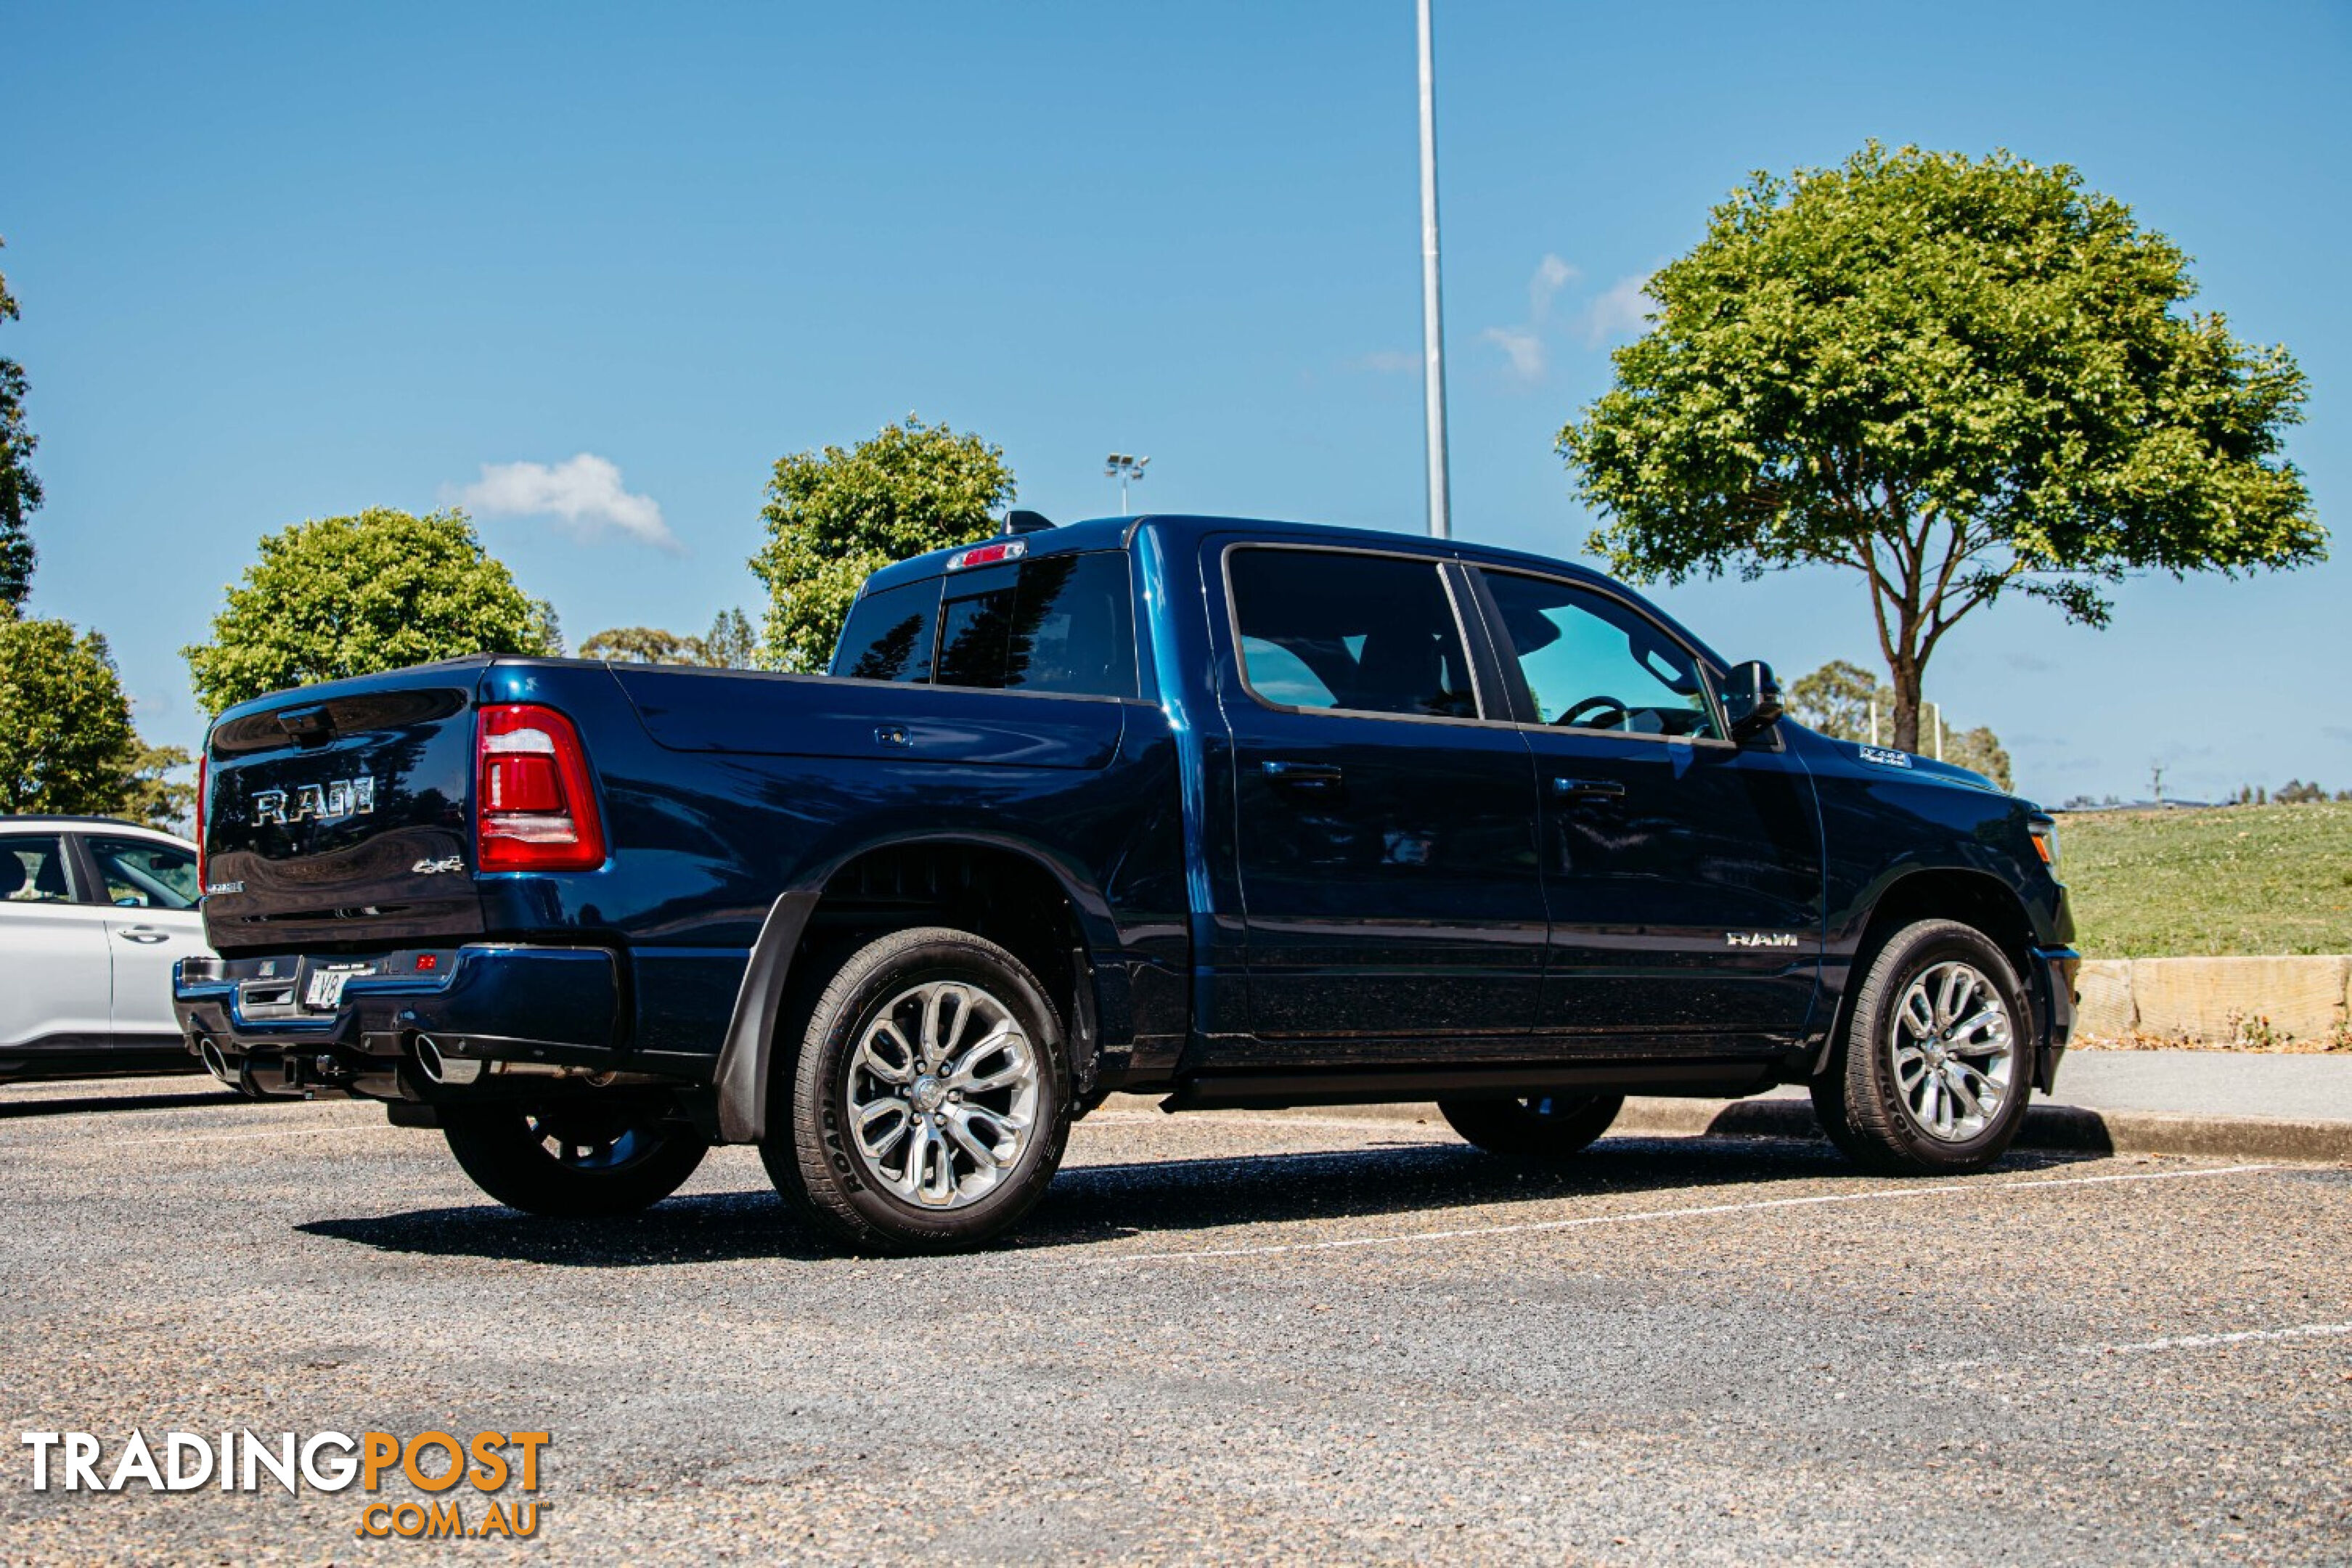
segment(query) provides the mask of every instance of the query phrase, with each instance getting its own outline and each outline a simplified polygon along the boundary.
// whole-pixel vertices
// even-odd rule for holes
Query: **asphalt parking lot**
[[[21,1447],[0,1490],[0,1558],[163,1561],[484,1558],[950,1560],[1522,1559],[1580,1562],[2328,1562],[2352,1559],[2352,1169],[2165,1159],[2021,1157],[1981,1178],[1935,1184],[1859,1177],[1822,1146],[1765,1141],[1608,1139],[1562,1173],[1517,1171],[1413,1122],[1108,1112],[1080,1125],[1066,1171],[1015,1245],[975,1258],[882,1263],[826,1257],[784,1214],[748,1151],[719,1151],[677,1199],[621,1224],[527,1221],[479,1196],[429,1133],[389,1130],[375,1109],[340,1102],[250,1108],[178,1079],[0,1089],[0,1405],[11,1430],[167,1431],[551,1430],[541,1532],[525,1544],[358,1540],[362,1494],[34,1493]]]

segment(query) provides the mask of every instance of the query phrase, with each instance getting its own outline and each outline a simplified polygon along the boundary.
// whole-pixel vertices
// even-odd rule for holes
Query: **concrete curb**
[[[2352,955],[2302,955],[2265,957],[2182,957],[2085,961],[2077,976],[2077,1038],[2134,1038],[2226,1043],[2262,1039],[2311,1042],[2343,1038],[2352,1012]]]
[[[2352,1163],[2352,1121],[2097,1110],[2040,1102],[2029,1108],[2017,1147],[2100,1153],[2139,1153]],[[1809,1101],[1792,1099],[1759,1099],[1738,1101],[1632,1097],[1612,1127],[1612,1135],[1822,1139],[1822,1133]],[[1417,1122],[1444,1125],[1433,1103],[1401,1103],[1219,1112],[1225,1116],[1288,1120]],[[1150,1096],[1114,1096],[1109,1107],[1130,1110],[1153,1110],[1158,1101]]]

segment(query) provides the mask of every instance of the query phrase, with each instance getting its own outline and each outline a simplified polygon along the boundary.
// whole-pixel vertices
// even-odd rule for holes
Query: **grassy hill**
[[[2189,955],[2256,955],[2352,952],[2352,803],[2315,803],[2192,811],[2114,811],[2061,816],[2061,876],[2069,887],[2082,952],[2098,958]]]

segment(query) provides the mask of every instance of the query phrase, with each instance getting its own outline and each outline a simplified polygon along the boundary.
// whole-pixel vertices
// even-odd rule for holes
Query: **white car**
[[[180,957],[208,954],[199,909],[195,847],[165,832],[101,817],[0,816],[0,1080],[194,1068],[173,1011],[173,967]]]

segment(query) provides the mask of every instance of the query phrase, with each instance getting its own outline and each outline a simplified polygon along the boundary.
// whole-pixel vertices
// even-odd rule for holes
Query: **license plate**
[[[314,969],[309,978],[304,998],[305,1005],[312,1010],[330,1010],[338,1006],[346,984],[352,977],[373,972],[368,964]]]

